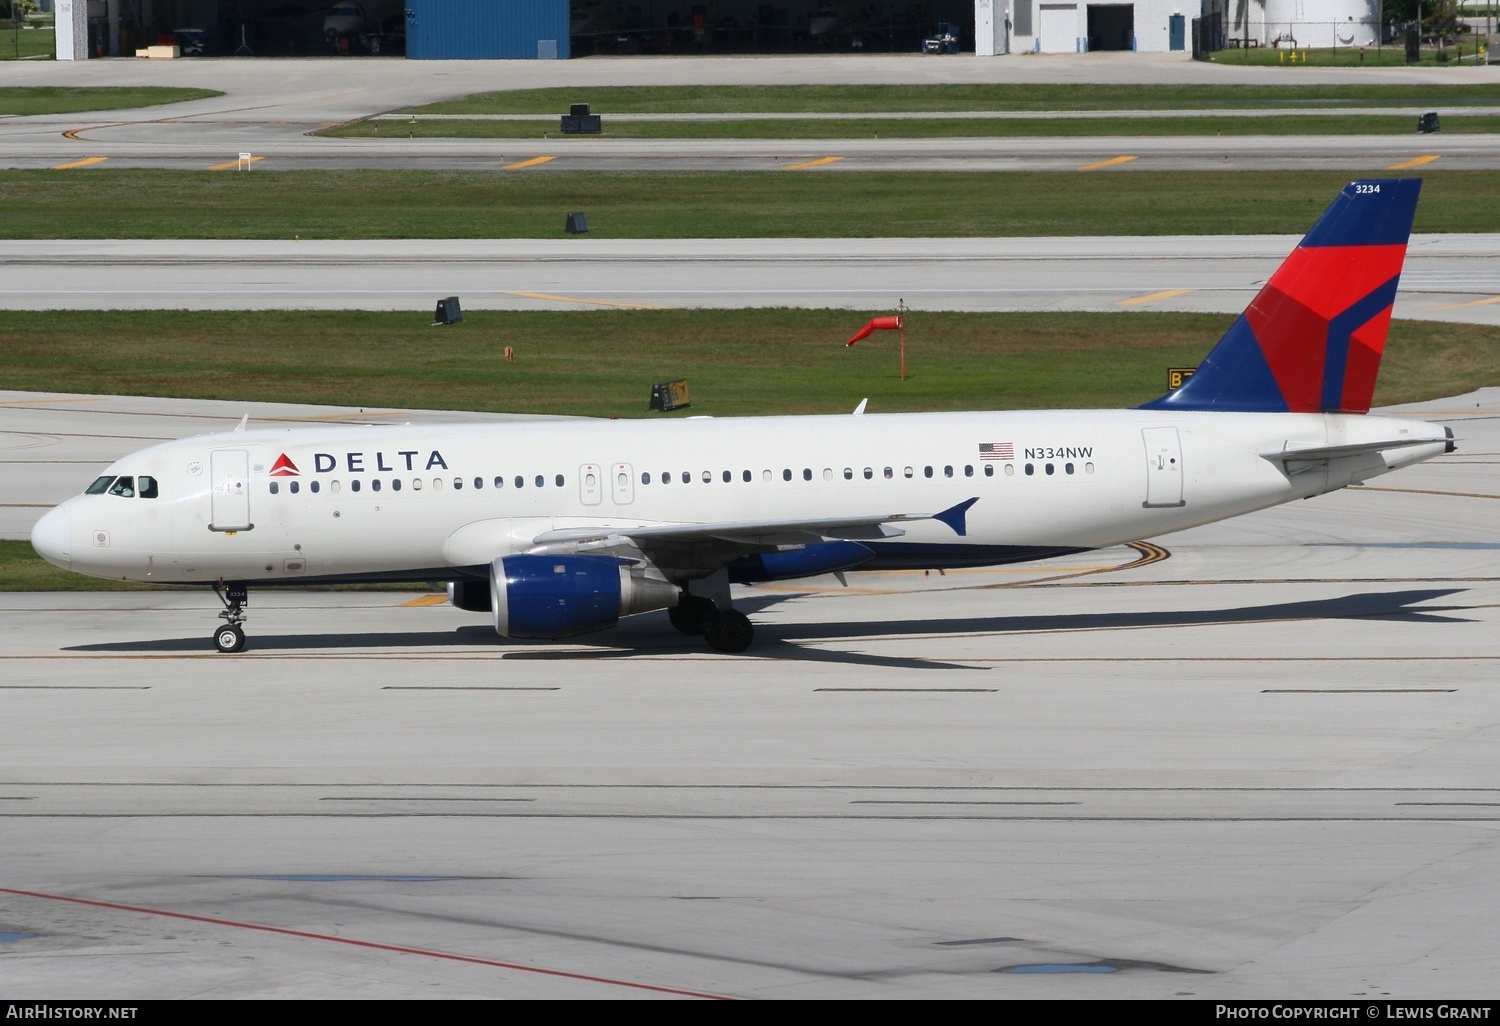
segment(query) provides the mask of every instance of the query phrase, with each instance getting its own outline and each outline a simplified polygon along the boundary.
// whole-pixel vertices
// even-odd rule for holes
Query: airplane
[[[1182,386],[1135,409],[883,414],[826,415],[641,421],[585,419],[476,424],[238,429],[160,444],[125,457],[35,523],[30,542],[43,558],[67,570],[117,580],[212,586],[224,607],[212,643],[223,653],[243,650],[248,588],[271,585],[446,581],[453,606],[490,615],[495,632],[511,639],[557,639],[612,627],[623,616],[665,608],[673,625],[721,652],[744,652],[753,641],[754,626],[732,603],[730,586],[872,569],[938,569],[1024,562],[1120,544],[1326,493],[1456,450],[1453,431],[1439,424],[1368,415],[1421,180],[1359,180],[1347,185]]]
[[[376,34],[389,31],[398,34],[404,31],[404,20],[398,20],[404,10],[393,0],[340,0],[327,13],[323,22],[324,37],[330,42],[370,34]]]

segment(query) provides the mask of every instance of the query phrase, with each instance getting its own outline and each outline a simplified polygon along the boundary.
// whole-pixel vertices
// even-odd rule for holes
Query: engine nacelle
[[[488,613],[492,611],[491,591],[487,581],[466,579],[448,582],[447,592],[450,603],[454,606],[465,611]]]
[[[647,578],[628,564],[609,557],[569,555],[515,555],[498,558],[491,564],[490,595],[495,631],[502,636],[527,639],[554,639],[613,627],[620,616],[675,606],[681,592],[669,582]]]

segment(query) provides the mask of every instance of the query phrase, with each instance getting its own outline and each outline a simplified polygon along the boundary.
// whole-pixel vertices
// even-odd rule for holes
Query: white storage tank
[[[1378,38],[1378,6],[1371,0],[1265,0],[1261,45],[1283,48],[1318,48],[1375,46]],[[1254,33],[1254,16],[1252,12],[1252,37]],[[1254,3],[1246,5],[1253,11]]]

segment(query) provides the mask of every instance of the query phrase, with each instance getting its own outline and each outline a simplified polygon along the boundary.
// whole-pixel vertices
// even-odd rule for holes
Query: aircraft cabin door
[[[596,464],[585,464],[580,467],[579,475],[580,489],[580,500],[583,505],[590,506],[598,505],[601,500],[601,467]]]
[[[611,475],[613,491],[613,499],[616,505],[630,504],[634,500],[634,478],[632,465],[624,463],[614,463],[611,468]]]
[[[1147,495],[1143,508],[1185,506],[1183,484],[1182,456],[1178,431],[1173,427],[1144,428],[1142,432],[1148,464],[1147,485]]]
[[[248,476],[249,470],[249,454],[247,450],[213,450],[210,457],[211,504],[210,530],[224,532],[249,530],[254,527],[250,520]]]

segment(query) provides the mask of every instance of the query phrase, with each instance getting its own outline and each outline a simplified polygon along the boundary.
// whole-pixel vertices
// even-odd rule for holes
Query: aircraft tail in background
[[[1421,183],[1421,179],[1359,180],[1346,186],[1182,387],[1141,407],[1145,409],[1256,412],[1365,413],[1369,411]]]

